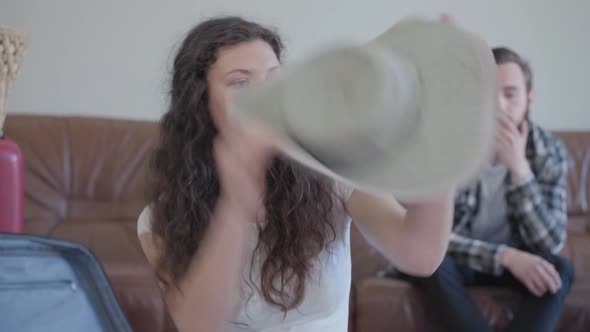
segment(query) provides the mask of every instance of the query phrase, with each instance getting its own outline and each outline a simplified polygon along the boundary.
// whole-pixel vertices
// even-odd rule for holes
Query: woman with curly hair
[[[153,167],[155,181],[150,204],[139,217],[138,228],[141,245],[160,282],[169,311],[179,331],[347,331],[351,267],[349,230],[352,221],[373,246],[406,273],[424,276],[432,274],[440,263],[446,250],[451,226],[453,194],[404,207],[392,198],[380,197],[336,183],[282,156],[274,146],[277,133],[259,125],[235,126],[228,118],[229,103],[241,89],[260,83],[279,68],[283,45],[279,36],[269,29],[237,17],[224,17],[203,21],[187,34],[174,60],[169,108],[161,120],[160,141]],[[229,143],[224,132],[230,132],[234,139]]]

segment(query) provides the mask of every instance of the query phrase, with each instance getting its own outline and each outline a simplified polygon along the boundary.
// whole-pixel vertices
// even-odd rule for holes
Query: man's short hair
[[[521,69],[525,77],[527,92],[531,91],[533,86],[532,81],[533,77],[531,69],[529,63],[516,52],[506,47],[496,47],[492,49],[492,50],[495,61],[497,65],[509,63],[514,63],[518,65]]]

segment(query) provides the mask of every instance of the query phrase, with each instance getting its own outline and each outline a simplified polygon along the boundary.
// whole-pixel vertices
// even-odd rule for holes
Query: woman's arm
[[[406,273],[419,276],[429,276],[438,268],[444,257],[447,248],[452,227],[452,219],[454,203],[454,193],[449,193],[437,199],[409,205],[407,211],[393,198],[382,197],[355,190],[347,202],[346,207],[357,227],[369,242],[374,246],[399,269]]]

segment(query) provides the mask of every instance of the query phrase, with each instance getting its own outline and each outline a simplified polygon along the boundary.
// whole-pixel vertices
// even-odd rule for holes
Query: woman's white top
[[[352,193],[353,189],[337,183],[336,192],[343,204],[337,204],[336,218],[340,218],[344,226],[344,233],[342,237],[331,244],[329,250],[324,249],[315,264],[309,279],[307,279],[304,297],[302,303],[296,308],[288,311],[286,315],[278,308],[268,304],[257,290],[250,285],[250,266],[245,269],[242,285],[242,298],[238,313],[231,325],[230,332],[239,331],[330,332],[346,332],[348,328],[349,296],[351,280],[350,226],[351,218],[343,206]],[[138,234],[151,231],[151,213],[150,208],[146,207],[139,216],[138,225]],[[260,284],[260,270],[261,262],[259,257],[255,257],[252,269],[252,279],[258,288]],[[256,242],[250,246],[254,249]]]

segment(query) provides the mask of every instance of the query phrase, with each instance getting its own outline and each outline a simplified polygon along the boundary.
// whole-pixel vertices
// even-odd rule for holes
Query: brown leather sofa
[[[25,168],[25,232],[45,235],[74,241],[84,244],[97,255],[110,279],[120,303],[135,331],[175,331],[161,298],[159,290],[142,252],[137,238],[136,223],[139,214],[145,205],[146,177],[150,153],[157,139],[157,127],[154,123],[103,119],[33,116],[7,116],[5,133],[18,143],[23,153]]]
[[[12,115],[8,117],[5,132],[20,145],[25,159],[25,232],[76,241],[87,246],[98,256],[135,331],[176,331],[166,310],[153,275],[141,251],[136,233],[136,220],[146,201],[147,167],[151,152],[157,139],[157,125],[152,122],[91,118]],[[375,277],[385,264],[384,259],[362,239],[354,228],[352,234],[353,280],[350,307],[350,331],[363,332],[396,331],[437,331],[428,308],[428,302],[414,288],[403,282]],[[572,157],[569,182],[569,239],[562,253],[573,260],[577,271],[577,277],[557,331],[590,331],[590,199],[588,195],[590,187],[590,132],[561,132]],[[501,289],[472,289],[476,301],[495,325],[504,327],[518,301],[515,295]]]

